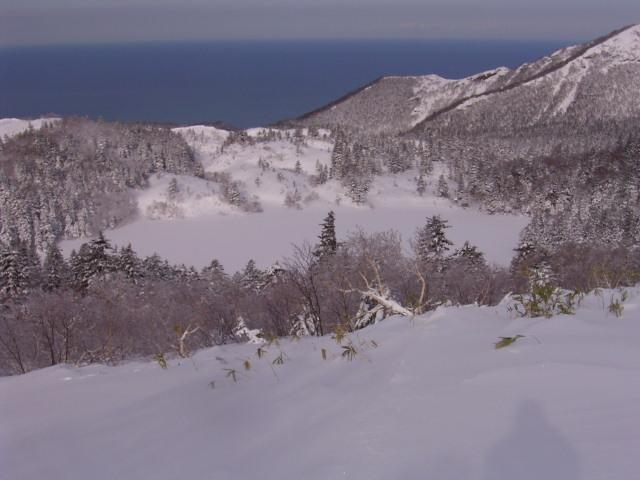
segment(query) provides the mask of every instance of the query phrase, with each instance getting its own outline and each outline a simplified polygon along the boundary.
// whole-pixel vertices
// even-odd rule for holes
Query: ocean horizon
[[[336,41],[202,42],[198,43],[62,46],[0,48],[0,117],[32,118],[48,114],[85,116],[113,121],[188,124],[221,122],[242,128],[271,124],[280,120],[295,117],[324,105],[382,76],[435,74],[448,78],[461,78],[501,66],[512,68],[537,59],[569,44],[565,41],[378,40]]]

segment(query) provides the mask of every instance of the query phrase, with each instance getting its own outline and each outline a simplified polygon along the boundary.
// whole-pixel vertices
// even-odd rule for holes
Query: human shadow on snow
[[[579,455],[575,450],[550,423],[541,407],[535,402],[531,400],[526,400],[518,408],[513,428],[506,437],[495,444],[488,454],[485,467],[484,480],[536,480],[547,479],[580,480],[581,472]]]

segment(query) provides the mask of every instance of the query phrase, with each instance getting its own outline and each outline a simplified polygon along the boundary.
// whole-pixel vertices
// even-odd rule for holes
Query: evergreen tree
[[[476,246],[472,245],[466,240],[464,244],[460,249],[456,250],[452,256],[452,261],[453,261],[459,264],[466,270],[477,270],[486,266],[484,255]]]
[[[227,280],[228,276],[224,269],[223,265],[216,259],[215,259],[210,262],[210,264],[202,269],[201,275],[210,285],[215,286],[221,284]]]
[[[113,259],[109,252],[112,248],[101,230],[97,238],[80,246],[79,252],[71,257],[71,270],[77,287],[81,290],[86,290],[91,283],[97,278],[106,274],[113,269]]]
[[[334,254],[337,250],[338,245],[337,242],[335,228],[335,213],[331,210],[321,225],[321,233],[319,237],[319,243],[316,247],[313,253],[316,258],[320,260],[326,256]]]
[[[445,229],[450,228],[447,221],[437,215],[427,219],[427,223],[424,227],[418,230],[416,237],[415,246],[416,254],[421,261],[428,261],[441,260],[450,248],[452,242],[446,238]]]
[[[26,293],[29,284],[28,265],[28,260],[21,248],[9,247],[4,249],[0,250],[0,299],[17,297]]]
[[[334,146],[331,157],[331,166],[329,174],[330,178],[341,179],[343,178],[345,171],[345,166],[348,162],[349,151],[346,136],[340,129],[336,134]]]
[[[124,273],[126,277],[135,283],[137,283],[144,277],[142,263],[129,243],[127,246],[122,248],[118,253],[117,257],[115,260],[115,266],[116,270]]]
[[[44,262],[42,286],[45,291],[52,291],[62,287],[69,281],[70,277],[69,267],[66,262],[57,244],[51,243],[48,248]]]
[[[426,182],[423,174],[420,174],[417,180],[417,193],[421,196],[423,196],[426,190]]]
[[[470,244],[469,241],[465,241],[464,245],[454,253],[455,256],[467,259],[474,261],[484,261],[484,254],[475,246]]]
[[[142,269],[144,277],[156,280],[168,280],[174,278],[174,271],[167,261],[162,259],[156,252],[154,254],[145,258],[142,262]]]
[[[439,196],[445,198],[449,198],[449,187],[447,182],[443,175],[440,175],[439,179],[438,180],[438,188],[437,186]]]
[[[252,259],[250,259],[241,274],[239,279],[240,285],[244,288],[248,290],[253,290],[257,292],[261,290],[264,285],[265,275],[263,271],[257,268],[255,261]]]

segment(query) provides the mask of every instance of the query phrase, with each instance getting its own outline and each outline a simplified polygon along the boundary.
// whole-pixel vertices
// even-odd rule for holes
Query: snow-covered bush
[[[528,274],[530,288],[528,293],[514,296],[515,303],[513,305],[513,309],[522,316],[537,317],[543,316],[548,318],[558,314],[573,314],[575,310],[575,306],[577,299],[577,293],[564,291],[554,284],[552,271],[548,264],[541,263],[532,267]]]

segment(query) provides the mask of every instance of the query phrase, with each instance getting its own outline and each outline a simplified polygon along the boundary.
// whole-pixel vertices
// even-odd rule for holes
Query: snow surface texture
[[[239,182],[244,195],[258,200],[264,211],[260,213],[246,213],[221,199],[221,183],[186,176],[162,175],[152,177],[150,189],[136,192],[141,218],[129,224],[105,233],[114,244],[123,246],[130,242],[139,255],[149,255],[156,252],[171,262],[203,267],[216,257],[229,272],[241,269],[251,257],[263,268],[293,253],[292,244],[315,243],[320,230],[319,225],[330,209],[336,212],[337,234],[342,237],[360,228],[370,233],[393,229],[401,234],[407,245],[417,229],[424,225],[427,217],[437,214],[450,221],[452,228],[446,233],[458,247],[468,240],[484,252],[488,261],[504,265],[508,264],[518,243],[519,234],[528,222],[528,217],[512,215],[490,215],[473,208],[462,208],[435,194],[439,173],[445,173],[443,165],[436,165],[428,178],[427,192],[421,198],[416,192],[416,169],[401,174],[376,177],[370,191],[368,205],[355,205],[345,194],[344,188],[335,180],[322,185],[312,185],[311,176],[315,174],[316,164],[329,165],[333,146],[329,139],[305,137],[304,144],[298,147],[288,140],[277,140],[249,145],[235,144],[222,148],[227,132],[211,127],[198,126],[176,129],[190,142],[209,175],[215,172],[228,174],[233,181]],[[62,248],[68,254],[86,239],[63,241]],[[299,200],[295,206],[285,206],[285,197],[296,192]],[[179,191],[170,199],[169,184],[175,177]],[[248,135],[257,136],[261,129],[250,129]],[[301,173],[295,171],[296,161],[300,161]],[[258,167],[259,160],[267,164],[268,168]]]
[[[419,123],[432,114],[443,108],[464,97],[478,95],[483,93],[495,87],[510,71],[507,67],[501,67],[497,69],[485,72],[460,80],[450,80],[434,75],[415,77],[417,81],[414,91],[418,104],[412,113],[414,118],[410,126],[412,127]]]
[[[597,118],[620,118],[635,117],[640,109],[640,84],[635,80],[640,72],[640,25],[635,25],[618,32],[602,40],[580,46],[569,47],[558,51],[531,64],[525,64],[515,70],[499,69],[497,74],[489,77],[475,89],[468,86],[469,99],[461,103],[445,117],[455,116],[458,110],[458,118],[470,123],[479,123],[488,120],[482,114],[486,109],[507,111],[511,109],[524,112],[519,117],[520,125],[529,126],[567,115],[577,115],[578,119],[585,112]],[[456,84],[444,84],[443,88],[418,94],[422,105],[431,98],[446,98],[442,93]],[[481,73],[477,78],[485,78]],[[507,125],[513,124],[509,118]],[[420,98],[426,94],[428,98]]]
[[[607,75],[612,70],[619,69],[629,65],[637,67],[640,62],[640,25],[635,25],[588,49],[584,53],[557,70],[522,86],[526,88],[545,88],[553,93],[549,104],[553,111],[553,116],[564,114],[576,100],[585,80]],[[568,47],[538,61],[541,68],[556,60],[570,55],[575,47]],[[460,108],[464,108],[480,101],[495,102],[495,95],[486,97],[474,98],[462,104]],[[530,64],[525,64],[519,70],[527,68]],[[538,94],[535,98],[542,98]],[[483,93],[479,91],[474,93]]]
[[[9,137],[16,135],[24,131],[28,130],[29,126],[35,129],[41,128],[44,123],[54,122],[60,119],[56,118],[43,118],[32,120],[25,120],[14,118],[2,118],[0,121],[0,137],[4,138],[5,135]]]
[[[637,477],[640,465],[640,288],[633,288],[620,319],[607,312],[612,295],[619,299],[622,293],[612,290],[585,297],[576,315],[541,319],[514,318],[504,303],[496,307],[442,308],[412,320],[396,316],[348,337],[358,351],[351,362],[341,356],[341,347],[329,337],[281,341],[280,345],[263,346],[267,353],[259,359],[252,344],[222,346],[200,351],[189,360],[170,360],[166,371],[153,362],[128,363],[114,368],[97,365],[79,368],[57,366],[20,376],[0,379],[0,461],[2,477],[14,480],[155,479],[318,479],[583,480],[628,480]],[[493,349],[498,336],[526,336],[504,349]],[[242,365],[247,358],[252,366],[247,372]],[[281,353],[284,364],[272,364]],[[228,369],[235,369],[235,383]]]

